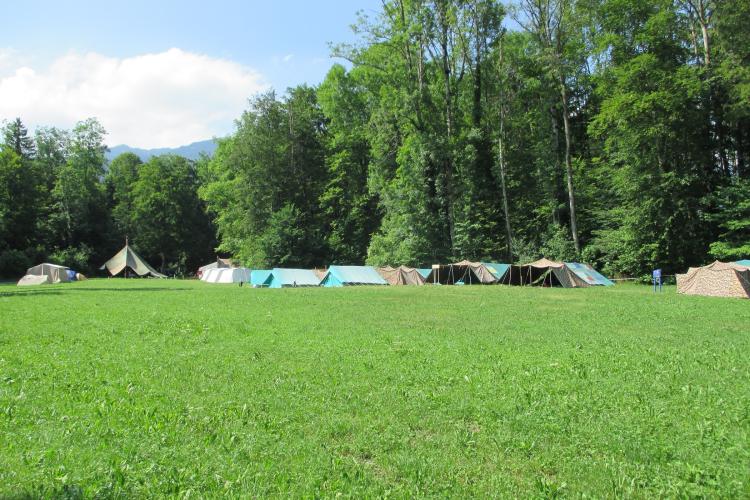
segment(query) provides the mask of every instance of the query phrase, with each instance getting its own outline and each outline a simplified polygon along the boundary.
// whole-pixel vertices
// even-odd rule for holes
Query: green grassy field
[[[336,496],[557,496],[703,496],[750,497],[750,301],[677,296],[673,288],[658,296],[647,287],[621,286],[608,289],[560,290],[491,286],[263,290],[172,280],[93,280],[81,283],[24,289],[0,285],[0,497],[51,496]]]

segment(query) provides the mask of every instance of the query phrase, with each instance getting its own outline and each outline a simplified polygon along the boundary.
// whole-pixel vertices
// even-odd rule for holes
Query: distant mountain
[[[168,154],[175,154],[193,160],[197,160],[202,153],[212,156],[218,144],[212,139],[196,142],[188,145],[175,148],[167,148],[145,149],[135,148],[125,145],[112,146],[105,157],[110,161],[122,153],[131,152],[139,156],[143,162],[149,161],[150,157]]]

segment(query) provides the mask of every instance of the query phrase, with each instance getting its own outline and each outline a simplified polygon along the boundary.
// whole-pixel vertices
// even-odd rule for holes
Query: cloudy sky
[[[380,0],[314,0],[259,1],[131,0],[127,2],[32,0],[25,2],[11,2],[3,6],[3,29],[0,38],[0,122],[18,117],[31,129],[45,125],[67,128],[88,117],[97,117],[108,132],[108,145],[126,144],[141,148],[174,147],[232,132],[233,122],[247,106],[247,98],[270,87],[281,91],[299,83],[319,84],[334,60],[329,57],[329,42],[351,42],[356,40],[350,29],[360,11],[373,16],[380,6]]]

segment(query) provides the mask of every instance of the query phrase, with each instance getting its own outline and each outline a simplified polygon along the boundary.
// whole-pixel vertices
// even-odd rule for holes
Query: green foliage
[[[91,264],[91,259],[92,251],[84,242],[78,247],[70,247],[53,252],[50,256],[50,260],[56,264],[68,267],[79,272],[89,273],[95,269]]]
[[[322,223],[320,197],[325,187],[324,117],[318,105],[315,89],[303,86],[289,90],[289,95],[280,101],[273,92],[260,95],[251,102],[251,109],[243,114],[234,137],[220,143],[214,158],[202,166],[205,183],[200,190],[200,195],[213,215],[221,242],[219,248],[234,255],[247,264],[259,267],[278,265],[274,259],[281,257],[287,262],[305,266],[322,263],[324,243],[320,227]],[[295,226],[283,227],[284,221]],[[294,255],[288,255],[288,250],[294,250]]]
[[[747,301],[676,295],[672,286],[659,295],[641,286],[570,290],[491,286],[435,287],[349,287],[345,289],[249,289],[191,281],[109,279],[24,289],[0,284],[0,329],[3,333],[0,371],[0,497],[75,495],[79,497],[334,497],[339,493],[363,498],[398,497],[524,498],[560,495],[578,498],[663,497],[742,498],[748,493],[750,368]]]
[[[198,180],[196,170],[189,160],[175,155],[155,156],[144,164],[137,166],[137,177],[131,184],[130,201],[132,205],[126,225],[132,232],[130,238],[134,245],[146,260],[157,264],[162,272],[169,269],[179,274],[184,274],[196,268],[211,257],[210,249],[213,241],[212,228],[197,196]],[[119,167],[135,168],[133,160],[126,160]],[[122,170],[118,170],[118,175],[125,175]]]
[[[710,212],[706,214],[706,219],[711,222],[716,223],[721,230],[720,238],[711,244],[710,253],[716,258],[728,260],[740,260],[750,257],[750,179],[743,179],[734,184],[722,188],[709,198],[709,203],[715,208]]]
[[[22,276],[25,271],[33,265],[28,256],[22,251],[14,249],[0,250],[0,277],[5,277],[12,278]]]

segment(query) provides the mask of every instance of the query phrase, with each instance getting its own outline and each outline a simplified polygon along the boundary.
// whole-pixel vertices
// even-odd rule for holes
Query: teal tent
[[[317,286],[320,284],[320,280],[317,276],[314,271],[305,269],[294,269],[274,268],[271,272],[265,283],[271,288],[296,287],[304,287]]]
[[[320,283],[321,286],[328,287],[335,287],[359,285],[389,285],[372,266],[330,266],[325,276]]]
[[[750,259],[745,259],[747,260],[740,260],[736,262],[736,264],[747,267],[750,267]]]
[[[503,282],[503,279],[511,266],[510,264],[496,263],[482,262],[481,264],[493,275],[498,282]]]
[[[423,278],[427,278],[430,274],[432,270],[428,268],[426,269],[417,269],[417,271]]]
[[[253,287],[268,287],[272,271],[270,270],[252,270],[250,274],[250,282]]]
[[[589,285],[610,286],[614,285],[614,282],[613,282],[598,272],[591,266],[587,264],[567,262],[564,264],[577,276],[583,280]]]

